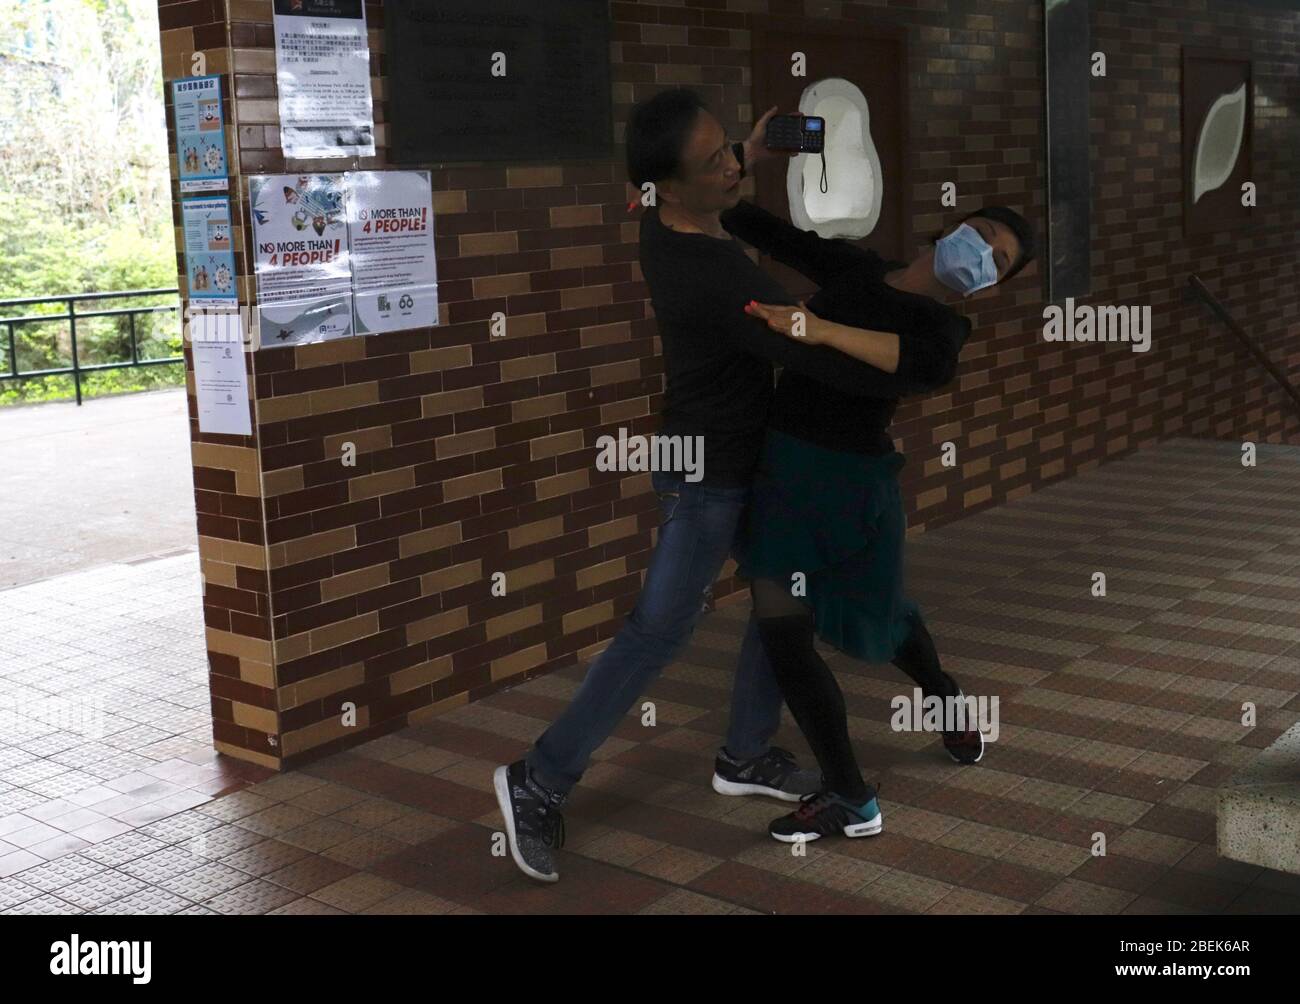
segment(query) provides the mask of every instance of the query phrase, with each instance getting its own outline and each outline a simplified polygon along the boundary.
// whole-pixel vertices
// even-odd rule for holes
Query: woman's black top
[[[770,426],[828,448],[874,456],[895,451],[888,429],[901,396],[938,389],[954,379],[960,350],[971,333],[971,321],[936,299],[896,289],[883,281],[886,274],[907,264],[889,260],[840,239],[827,239],[800,229],[746,201],[721,214],[722,225],[732,234],[810,278],[822,288],[805,302],[812,314],[844,325],[899,334],[900,359],[893,387],[856,392],[829,385],[812,376],[786,368],[778,379]]]
[[[659,220],[657,208],[647,209],[640,222],[640,257],[661,338],[666,371],[660,434],[704,437],[704,483],[733,486],[750,482],[773,404],[772,364],[783,366],[772,425],[821,445],[856,452],[890,452],[894,446],[886,431],[898,397],[939,388],[954,377],[957,355],[970,330],[969,321],[936,300],[892,289],[881,280],[891,266],[871,251],[802,231],[747,202],[722,214],[722,224],[735,235],[803,273],[824,288],[806,303],[816,315],[844,324],[900,333],[899,366],[893,375],[828,347],[799,343],[743,312],[748,301],[793,305],[796,301],[752,260],[738,241],[671,230]]]

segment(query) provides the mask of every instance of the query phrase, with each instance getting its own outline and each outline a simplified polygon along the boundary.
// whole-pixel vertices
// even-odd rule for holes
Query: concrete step
[[[1259,754],[1255,761],[1239,770],[1230,781],[1219,789],[1217,803],[1217,849],[1221,857],[1300,875],[1300,722]]]

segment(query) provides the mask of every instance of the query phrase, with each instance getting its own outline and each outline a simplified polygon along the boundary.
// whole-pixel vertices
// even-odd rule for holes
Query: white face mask
[[[951,234],[937,242],[934,257],[934,275],[946,286],[968,296],[979,290],[995,284],[999,279],[992,248],[974,228],[964,222]]]

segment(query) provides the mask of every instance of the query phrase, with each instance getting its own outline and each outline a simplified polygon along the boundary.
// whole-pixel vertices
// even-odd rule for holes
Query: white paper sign
[[[244,349],[241,341],[192,341],[192,345],[199,427],[201,432],[248,436],[252,433]]]
[[[274,20],[281,144],[285,157],[301,159],[372,156],[375,152],[367,30],[363,0],[274,0]]]
[[[356,331],[357,335],[437,325],[439,319],[430,174],[426,171],[372,171],[346,173],[348,220]]]

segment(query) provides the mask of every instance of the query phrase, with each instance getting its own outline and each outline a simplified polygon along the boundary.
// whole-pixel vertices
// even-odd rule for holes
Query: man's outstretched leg
[[[569,705],[519,762],[498,768],[494,781],[514,859],[527,875],[551,882],[558,878],[550,852],[563,844],[563,825],[558,809],[586,768],[592,753],[607,739],[639,696],[687,643],[701,613],[703,592],[716,578],[732,546],[738,520],[746,502],[747,489],[706,488],[665,473],[655,473],[652,480],[660,501],[661,526],[638,602],[609,647],[595,659]]]

